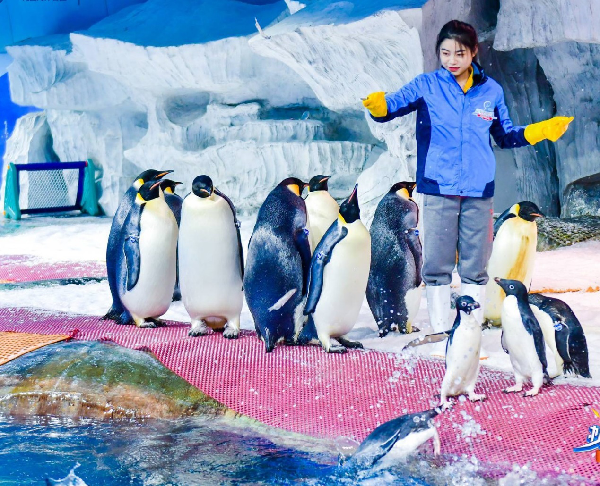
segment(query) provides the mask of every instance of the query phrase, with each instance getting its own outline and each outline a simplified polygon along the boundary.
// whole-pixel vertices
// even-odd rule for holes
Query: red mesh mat
[[[74,261],[56,262],[49,262],[25,255],[6,255],[0,257],[0,283],[13,283],[37,281],[41,280],[88,277],[106,277],[106,265],[102,262],[94,261],[72,262]]]
[[[177,322],[160,329],[138,329],[132,326],[121,326],[92,317],[77,316],[22,309],[0,309],[0,331],[14,331],[72,335],[79,340],[108,340],[133,349],[150,350],[169,368],[212,397],[234,410],[269,425],[313,436],[333,438],[346,435],[360,441],[378,425],[399,415],[435,407],[444,370],[442,361],[415,358],[404,360],[387,353],[354,351],[344,355],[328,355],[317,347],[294,347],[278,346],[271,354],[265,354],[263,345],[250,331],[243,332],[238,340],[230,341],[219,335],[191,338],[187,336],[188,326]],[[474,455],[482,462],[507,470],[515,463],[521,465],[530,463],[532,469],[544,474],[574,474],[600,482],[600,465],[595,462],[594,453],[573,453],[573,447],[584,445],[589,426],[598,422],[586,405],[600,405],[600,388],[559,385],[543,389],[539,396],[525,399],[519,394],[504,395],[500,390],[513,383],[510,374],[483,368],[476,391],[486,393],[489,399],[484,403],[457,402],[453,410],[438,417],[443,454]]]

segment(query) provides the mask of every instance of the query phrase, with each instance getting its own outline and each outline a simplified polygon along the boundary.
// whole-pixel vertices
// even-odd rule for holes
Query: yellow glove
[[[363,104],[370,112],[374,117],[382,117],[386,116],[388,112],[387,105],[384,92],[375,92],[370,94],[366,98],[362,100]]]
[[[526,126],[524,133],[525,139],[532,145],[533,145],[543,140],[548,139],[555,143],[566,131],[570,122],[575,118],[573,117],[553,117],[553,118],[537,123]]]

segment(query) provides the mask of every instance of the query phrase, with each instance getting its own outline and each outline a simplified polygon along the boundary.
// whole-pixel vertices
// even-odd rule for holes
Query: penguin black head
[[[278,184],[280,186],[285,187],[299,197],[303,190],[308,184],[297,178],[293,177],[290,177],[285,179]]]
[[[173,172],[173,170],[162,170],[162,171],[151,169],[149,169],[144,171],[140,174],[138,176],[135,180],[140,186],[147,182],[156,181],[160,179],[168,174]]]
[[[530,201],[523,201],[518,204],[517,213],[519,217],[525,220],[530,222],[534,221],[538,217],[543,217],[545,216],[540,210],[538,206],[534,203]]]
[[[357,185],[356,185],[351,195],[345,200],[344,200],[340,206],[340,217],[348,224],[350,224],[361,218],[360,217],[360,209],[358,204],[357,189]]]
[[[410,199],[416,186],[416,182],[408,182],[404,181],[396,183],[391,187],[389,192],[399,192],[399,196],[400,195],[406,199]]]
[[[474,310],[480,308],[480,304],[471,297],[467,295],[459,297],[456,301],[455,305],[457,310],[459,310],[469,314]]]
[[[182,184],[182,182],[177,182],[169,179],[165,179],[161,181],[160,186],[164,193],[167,193],[174,194],[176,186]]]
[[[527,300],[527,290],[524,284],[518,280],[514,280],[502,279],[497,277],[494,279],[497,284],[501,286],[507,296],[512,295]]]
[[[212,180],[209,176],[205,175],[200,175],[193,180],[192,189],[193,194],[201,198],[206,198],[211,196],[213,192],[214,188]]]
[[[308,186],[310,192],[321,191],[328,191],[328,181],[332,176],[316,175],[310,179]]]
[[[160,191],[161,181],[153,181],[155,180],[144,183],[139,189],[136,200],[141,204],[148,202],[155,199],[159,197]]]

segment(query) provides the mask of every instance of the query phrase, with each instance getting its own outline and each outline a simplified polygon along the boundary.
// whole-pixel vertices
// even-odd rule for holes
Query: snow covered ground
[[[577,377],[558,377],[555,382],[600,386],[600,242],[590,241],[548,252],[538,253],[532,283],[532,290],[553,290],[548,295],[564,300],[574,311],[583,326],[587,341],[590,359],[591,380]],[[111,222],[111,218],[63,218],[45,217],[16,222],[4,221],[0,224],[0,253],[4,255],[33,255],[44,261],[104,261],[106,244]],[[0,307],[33,307],[90,315],[103,315],[110,307],[110,294],[107,281],[82,285],[38,287],[12,290],[0,290]],[[403,346],[420,334],[405,335],[391,334],[382,339],[378,337],[376,325],[365,299],[355,328],[350,334],[351,339],[359,340],[368,348],[394,353],[400,352]],[[511,372],[509,357],[503,351],[500,344],[501,331],[496,329],[484,330],[483,345],[490,357],[482,363],[486,366]],[[415,325],[427,334],[431,332],[424,293]],[[164,318],[189,322],[189,318],[181,302],[174,302]],[[251,219],[243,219],[242,224],[242,237],[246,248],[255,222]],[[249,309],[244,305],[242,316],[242,328],[253,330],[254,326]],[[415,348],[417,354],[428,356],[429,344]],[[549,359],[549,371],[551,375],[555,369],[553,360]],[[455,274],[453,284],[458,288],[461,282]]]

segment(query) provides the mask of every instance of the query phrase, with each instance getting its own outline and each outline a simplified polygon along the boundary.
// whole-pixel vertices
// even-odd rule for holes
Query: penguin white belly
[[[439,443],[439,438],[437,430],[434,426],[427,429],[409,433],[406,437],[398,440],[387,454],[378,461],[375,465],[376,469],[395,467],[397,467],[399,461],[406,459],[409,455],[413,453],[423,444],[433,438],[434,443]]]
[[[484,311],[484,318],[494,321],[500,319],[502,311],[502,303],[505,295],[500,286],[495,283],[494,277],[519,280],[528,288],[531,282],[534,261],[537,243],[537,227],[535,223],[526,221],[520,218],[513,218],[506,221],[500,228],[494,240],[492,252],[487,269],[489,279],[486,289],[486,301]]]
[[[178,229],[174,215],[163,199],[157,199],[148,203],[141,216],[139,245],[140,257],[140,268],[138,281],[133,289],[122,296],[122,302],[131,314],[140,317],[159,317],[167,311],[172,300],[176,276],[176,253]]]
[[[316,191],[310,193],[305,200],[310,227],[310,236],[311,250],[313,251],[333,222],[337,220],[339,213],[339,207],[336,201],[330,195],[327,191]]]
[[[419,310],[421,301],[422,291],[422,287],[420,286],[412,289],[408,290],[405,296],[405,304],[407,309],[408,315],[407,323],[412,326],[412,324]]]
[[[323,283],[321,296],[316,306],[313,316],[318,334],[323,334],[333,337],[337,337],[345,335],[354,327],[365,296],[370,267],[370,235],[361,223],[358,221],[348,226],[350,233],[334,247],[330,261],[325,267],[323,274]],[[355,228],[350,227],[359,223]]]
[[[557,351],[556,342],[556,337],[554,325],[551,317],[547,313],[543,312],[535,305],[529,305],[539,323],[543,334],[545,343],[550,350],[554,359],[556,369],[552,375],[552,377],[558,376],[563,373],[563,366],[564,362]]]
[[[468,319],[469,321],[461,323],[454,333],[452,343],[448,347],[446,353],[446,371],[442,385],[442,394],[446,396],[455,396],[469,391],[473,391],[478,374],[480,361],[479,356],[481,341],[481,327],[472,316],[463,315],[463,320]]]
[[[525,378],[530,378],[535,374],[543,374],[543,369],[538,357],[535,346],[533,336],[527,332],[523,324],[518,305],[517,300],[515,296],[509,296],[504,299],[502,310],[503,339],[503,344],[508,351],[512,366],[515,371]]]
[[[208,317],[221,317],[230,320],[239,316],[242,309],[243,298],[237,235],[232,212],[226,201],[217,195],[213,195],[215,201],[190,195],[184,200],[179,237],[179,263],[180,287],[184,306],[192,319],[200,319]]]

